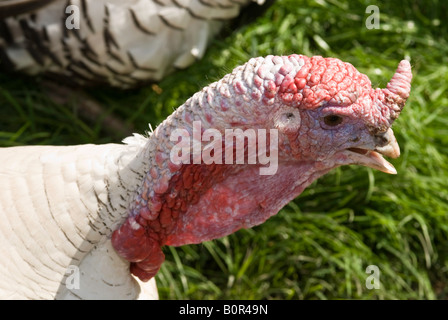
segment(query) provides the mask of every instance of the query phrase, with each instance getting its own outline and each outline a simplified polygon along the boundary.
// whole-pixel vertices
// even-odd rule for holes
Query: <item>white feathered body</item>
[[[0,206],[0,297],[4,299],[71,299],[158,298],[154,280],[143,285],[129,274],[129,262],[120,259],[111,246],[109,238],[112,232],[126,217],[129,198],[140,178],[138,173],[145,163],[140,144],[130,145],[107,144],[58,147],[44,146],[0,148],[0,179],[1,183]]]
[[[132,87],[143,82],[160,80],[166,74],[178,68],[185,68],[203,56],[207,45],[211,38],[216,35],[226,21],[236,17],[243,6],[253,0],[69,0],[56,0],[48,5],[35,11],[17,16],[9,17],[0,22],[0,50],[6,63],[13,69],[31,74],[46,73],[62,77],[81,84],[106,84],[123,88]]]

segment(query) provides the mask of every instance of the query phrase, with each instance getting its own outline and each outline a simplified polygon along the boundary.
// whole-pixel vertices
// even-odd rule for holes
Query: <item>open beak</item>
[[[400,154],[400,149],[392,130],[393,129],[389,129],[385,134],[381,135],[381,140],[383,141],[380,146],[376,146],[373,150],[369,149],[359,148],[350,148],[344,151],[344,155],[351,160],[352,164],[356,164],[365,166],[373,168],[389,174],[397,174],[397,172],[393,165],[382,157],[385,156],[392,158],[397,158]]]
[[[384,159],[383,156],[394,158],[400,157],[400,149],[390,126],[397,119],[403,108],[410,93],[412,75],[410,63],[406,60],[402,60],[399,64],[397,70],[385,89],[378,90],[374,92],[378,93],[375,105],[381,109],[381,115],[388,115],[380,118],[387,122],[389,128],[386,132],[374,134],[372,141],[369,144],[358,147],[346,149],[343,153],[349,163],[363,165],[391,174],[396,174],[397,172],[393,165]]]

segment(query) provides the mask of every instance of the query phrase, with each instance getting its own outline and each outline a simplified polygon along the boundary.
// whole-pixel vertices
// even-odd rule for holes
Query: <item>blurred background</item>
[[[102,88],[76,89],[70,99],[61,105],[47,95],[49,89],[42,77],[30,77],[0,73],[0,146],[53,144],[58,145],[119,142],[131,132],[148,132],[148,122],[154,128],[188,98],[207,84],[219,79],[235,67],[256,56],[297,54],[331,56],[349,62],[371,79],[373,87],[385,87],[402,58],[410,59],[414,74],[411,95],[394,129],[402,154],[400,158],[391,160],[399,173],[395,177],[368,168],[351,166],[337,169],[315,182],[296,199],[264,224],[249,230],[242,230],[226,238],[177,248],[165,247],[166,261],[157,276],[160,298],[166,299],[447,299],[448,289],[448,34],[448,2],[440,0],[367,1],[361,0],[277,0],[255,17],[253,11],[246,11],[235,21],[229,23],[211,43],[204,57],[190,67],[167,76],[162,81],[132,90]],[[78,106],[85,95],[102,107],[101,114],[90,119],[82,116]],[[368,289],[366,267],[376,265],[380,273],[380,289]],[[367,29],[366,23],[371,15],[365,9],[370,5],[377,5],[380,14],[379,29]]]

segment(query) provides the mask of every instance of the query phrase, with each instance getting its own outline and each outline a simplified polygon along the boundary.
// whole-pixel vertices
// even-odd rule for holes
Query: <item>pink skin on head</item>
[[[393,174],[388,164],[375,150],[396,150],[398,146],[389,127],[398,116],[409,94],[411,75],[409,63],[403,60],[386,89],[372,89],[368,77],[358,72],[352,65],[333,58],[311,57],[292,55],[251,59],[248,63],[235,69],[232,73],[196,94],[159,126],[148,141],[147,152],[151,165],[131,205],[129,217],[112,235],[113,246],[121,256],[131,262],[131,272],[145,282],[156,274],[164,260],[161,246],[197,243],[228,235],[242,228],[248,228],[262,223],[297,196],[313,181],[337,166],[354,163],[370,166]],[[260,165],[193,164],[175,165],[168,158],[174,143],[168,139],[174,129],[183,128],[192,133],[192,121],[202,121],[202,130],[213,128],[223,132],[229,128],[279,129],[279,149],[278,170],[275,175],[259,176]],[[339,116],[338,124],[329,122],[328,116]],[[395,151],[384,151],[383,154],[396,155]]]

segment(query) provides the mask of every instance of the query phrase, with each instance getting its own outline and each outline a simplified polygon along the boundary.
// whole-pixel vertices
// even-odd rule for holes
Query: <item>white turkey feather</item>
[[[181,1],[167,0],[72,0],[68,1],[62,0],[45,1],[37,0],[2,0],[0,4],[0,25],[0,53],[2,57],[2,63],[10,69],[31,74],[45,73],[82,85],[105,84],[122,88],[128,88],[150,81],[157,81],[177,68],[185,68],[203,56],[208,43],[219,31],[227,20],[237,17],[241,8],[256,0],[185,0]],[[258,0],[262,4],[265,0]]]

